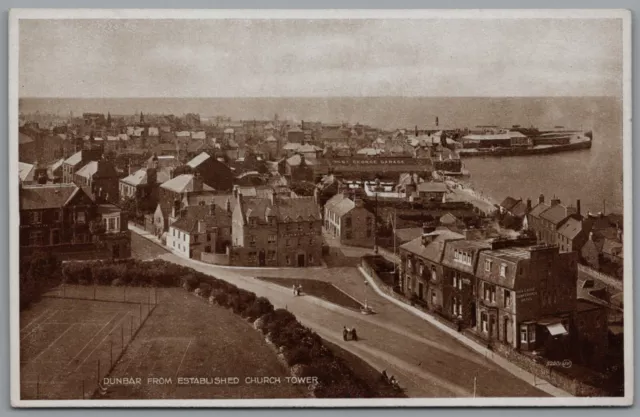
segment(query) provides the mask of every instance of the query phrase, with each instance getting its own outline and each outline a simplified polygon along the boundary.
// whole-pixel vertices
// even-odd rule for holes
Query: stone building
[[[348,191],[344,191],[337,194],[327,201],[324,207],[324,223],[323,225],[325,233],[339,240],[340,244],[365,247],[373,247],[375,243],[375,216],[364,207],[362,199],[354,196],[350,195]]]

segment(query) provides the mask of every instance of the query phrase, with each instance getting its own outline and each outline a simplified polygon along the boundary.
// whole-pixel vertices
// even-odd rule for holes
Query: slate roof
[[[509,196],[510,197],[506,197],[500,205],[502,207],[508,211],[512,211],[511,210],[520,200],[514,198]]]
[[[188,166],[192,168],[196,168],[197,167],[210,158],[210,155],[205,152],[202,152],[188,162],[187,163]]]
[[[423,231],[423,227],[418,227],[414,228],[404,228],[395,230],[395,235],[402,243],[407,242],[416,238],[422,236]]]
[[[231,227],[231,216],[223,209],[213,204],[214,213],[211,214],[211,205],[195,205],[193,206],[189,206],[184,209],[183,213],[179,219],[172,223],[171,227],[181,230],[188,233],[192,233],[197,232],[199,221],[204,221],[206,225],[207,230],[218,227],[219,228],[226,228]]]
[[[82,160],[82,151],[78,151],[65,160],[64,163],[74,166],[81,162]]]
[[[572,217],[571,217],[558,229],[558,233],[570,239],[574,239],[582,230],[582,222]]]
[[[20,195],[21,210],[39,210],[53,208],[57,208],[65,206],[77,192],[81,192],[79,188],[74,184],[49,184],[45,185],[23,186]]]
[[[178,193],[190,192],[194,191],[193,183],[194,177],[192,174],[182,174],[171,179],[161,184],[161,187]],[[214,189],[206,184],[203,184],[203,191],[214,191]]]
[[[19,177],[21,181],[33,181],[34,179],[34,175],[35,171],[34,169],[34,165],[26,163],[20,162],[19,163]]]
[[[564,205],[560,204],[555,204],[557,205],[552,206],[548,209],[544,211],[540,214],[540,218],[547,220],[554,224],[558,224],[567,217],[567,209]]]
[[[300,154],[296,154],[287,159],[287,164],[291,166],[298,166],[301,164],[302,160],[302,156]],[[305,164],[308,165],[313,165],[316,163],[310,158],[304,158]]]
[[[85,178],[92,178],[95,173],[97,172],[98,168],[98,162],[96,161],[91,161],[77,171],[76,174]]]
[[[511,212],[514,216],[519,217],[524,217],[526,214],[527,209],[527,205],[522,201],[521,200],[516,203],[516,204],[511,210]]]
[[[539,203],[534,207],[530,213],[530,215],[536,217],[540,217],[541,214],[551,206],[545,203]]]
[[[317,220],[321,219],[321,215],[319,207],[313,197],[299,197],[295,198],[277,198],[276,203],[279,221],[297,221],[301,216],[303,221]]]
[[[422,243],[422,236],[412,240],[400,246],[400,248],[419,257],[430,260],[434,262],[441,262],[444,251],[446,241],[451,240],[464,239],[463,235],[444,229],[430,232],[430,235],[435,236],[432,242],[425,246]]]
[[[449,212],[442,216],[441,216],[439,220],[441,224],[448,224],[450,225],[459,222],[459,219]]]

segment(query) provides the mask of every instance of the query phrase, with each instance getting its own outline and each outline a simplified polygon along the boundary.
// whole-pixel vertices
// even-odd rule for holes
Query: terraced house
[[[319,266],[322,262],[322,237],[321,233],[322,221],[319,208],[312,197],[284,197],[272,194],[267,198],[258,198],[244,197],[240,194],[233,210],[232,221],[232,244],[230,260],[231,265],[266,266],[287,266],[294,267]]]
[[[442,263],[445,245],[449,241],[464,239],[464,236],[446,229],[437,229],[425,227],[421,236],[400,246],[399,253],[401,259],[400,274],[400,286],[406,296],[431,310],[443,312],[443,267]]]

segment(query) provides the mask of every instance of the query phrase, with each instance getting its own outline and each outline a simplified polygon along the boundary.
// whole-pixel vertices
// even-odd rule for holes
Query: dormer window
[[[485,260],[485,270],[486,272],[490,272],[492,267],[492,261],[490,260]]]
[[[507,265],[505,264],[501,264],[500,267],[500,277],[504,278],[506,277],[507,269]]]

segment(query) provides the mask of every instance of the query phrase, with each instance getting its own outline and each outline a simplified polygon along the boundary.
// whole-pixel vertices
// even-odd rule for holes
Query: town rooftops
[[[567,209],[568,208],[561,204],[555,204],[550,207],[546,210],[540,213],[539,217],[550,222],[554,224],[558,224],[559,223],[566,218],[568,214]]]
[[[81,162],[82,160],[82,151],[78,151],[65,160],[64,163],[74,166]]]
[[[68,203],[77,192],[83,192],[74,184],[48,184],[44,185],[26,185],[22,187],[20,194],[20,210],[38,210],[63,207]]]
[[[425,234],[400,246],[400,248],[416,256],[436,262],[441,262],[442,257],[444,252],[445,242],[452,240],[464,239],[464,236],[446,229],[440,229],[425,235],[430,237],[431,241],[426,245],[423,244],[423,239]]]
[[[294,222],[300,220],[305,221],[318,220],[322,219],[319,207],[313,197],[298,197],[294,198],[277,198],[276,202],[279,220],[285,222]]]
[[[623,258],[624,251],[623,250],[623,244],[615,239],[605,238],[603,242],[602,248],[602,252],[605,254],[621,258]]]
[[[210,158],[210,155],[205,152],[202,152],[187,163],[188,166],[192,168],[196,168],[208,159]]]
[[[26,163],[20,162],[19,163],[19,177],[21,181],[24,181],[29,182],[34,180],[34,175],[35,171],[34,169],[34,165]]]
[[[215,205],[194,205],[185,208],[180,218],[170,225],[172,227],[188,233],[198,233],[198,222],[201,221],[205,222],[206,229],[210,230],[214,228],[224,228],[231,227],[231,217],[225,210],[214,204]]]
[[[351,211],[355,206],[355,202],[350,198],[343,196],[340,194],[341,198],[339,198],[331,202],[329,209],[332,212],[338,217],[341,217]],[[334,196],[330,201],[336,197]]]
[[[540,217],[541,214],[551,206],[543,202],[538,204],[534,207],[530,213],[531,216],[536,217]]]
[[[265,139],[265,142],[277,142],[277,139],[272,135],[269,136],[269,137]]]
[[[500,205],[502,207],[508,211],[509,211],[521,200],[508,196],[503,201]]]
[[[94,174],[98,171],[98,162],[96,161],[91,161],[77,171],[76,174],[85,178],[92,178]]]
[[[114,167],[112,163],[107,161],[101,160],[99,161],[91,161],[77,171],[75,174],[88,179],[93,177],[97,173],[99,173],[101,177],[117,177],[118,174]]]
[[[300,143],[294,142],[290,142],[286,144],[285,144],[282,149],[285,150],[291,150],[295,151],[296,150],[302,146]]]
[[[214,191],[214,189],[203,182],[201,190],[197,184],[194,184],[194,174],[182,174],[171,179],[161,184],[162,188],[178,193],[192,192],[197,191]]]
[[[574,239],[582,230],[582,222],[576,218],[570,217],[558,230],[559,234],[569,239]]]
[[[296,154],[287,159],[287,164],[291,166],[299,166],[302,162],[303,158],[300,154]],[[314,165],[314,163],[313,159],[309,158],[304,158],[304,161],[306,165]]]
[[[19,133],[19,143],[20,145],[29,143],[34,142],[34,139],[30,136],[24,133],[20,132]]]
[[[444,183],[440,182],[423,182],[419,184],[418,184],[417,188],[418,192],[427,192],[431,193],[436,192],[442,192],[444,193],[448,191],[447,187]]]
[[[442,264],[446,266],[472,274],[475,273],[474,267],[476,258],[479,251],[484,250],[491,249],[491,245],[489,242],[480,240],[454,240],[446,242],[445,252],[443,256]]]

